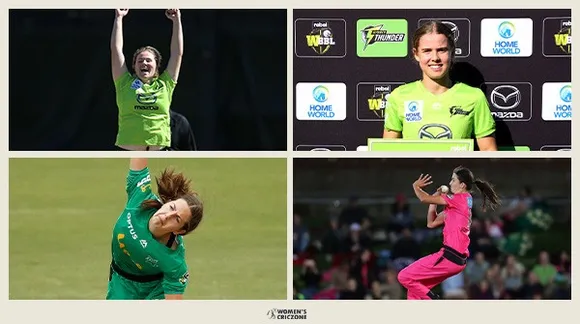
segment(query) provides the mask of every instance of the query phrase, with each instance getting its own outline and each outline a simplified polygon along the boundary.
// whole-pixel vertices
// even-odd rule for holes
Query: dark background
[[[110,64],[110,38],[115,14],[113,9],[101,10],[10,10],[9,33],[9,150],[113,150],[117,131],[117,109]],[[286,150],[287,108],[287,59],[286,10],[181,10],[185,51],[178,85],[174,93],[171,109],[185,116],[189,121],[193,130],[198,150]],[[167,64],[173,23],[166,18],[162,9],[148,10],[134,9],[124,18],[124,53],[130,63],[134,51],[141,46],[150,45],[159,49],[163,58],[162,71]]]
[[[407,19],[410,40],[420,18],[468,18],[471,22],[471,30],[470,55],[465,58],[456,58],[455,76],[466,83],[479,88],[482,82],[530,82],[532,86],[533,118],[528,122],[519,121],[515,122],[496,120],[496,134],[498,146],[529,146],[531,150],[538,150],[545,145],[562,146],[542,149],[554,150],[571,146],[571,123],[567,121],[544,121],[541,116],[542,86],[543,82],[565,82],[571,80],[571,57],[544,57],[542,53],[542,33],[543,19],[547,17],[571,17],[571,11],[566,9],[551,9],[531,10],[527,9],[507,10],[428,10],[424,9],[412,10],[397,9],[379,10],[294,10],[294,19],[309,18],[322,20],[329,19],[344,19],[346,23],[346,56],[342,58],[325,58],[324,55],[312,58],[300,58],[294,55],[294,84],[301,82],[344,82],[347,86],[347,116],[345,121],[303,121],[297,120],[294,112],[294,149],[299,150],[309,150],[315,147],[326,147],[332,150],[355,150],[360,145],[367,145],[368,137],[379,138],[383,136],[384,118],[373,121],[357,121],[356,91],[358,82],[386,83],[399,81],[410,82],[421,78],[420,70],[411,57],[411,41],[409,40],[408,56],[403,58],[359,58],[356,53],[356,25],[357,19],[391,19],[402,18]],[[482,57],[480,53],[480,25],[483,18],[532,18],[534,23],[533,46],[532,56],[528,58],[522,57],[507,58],[495,57]],[[343,47],[337,43],[342,41],[342,24],[335,23],[332,27],[338,47]],[[305,33],[301,31],[295,32],[296,42],[304,42]],[[459,43],[467,33],[460,28]]]

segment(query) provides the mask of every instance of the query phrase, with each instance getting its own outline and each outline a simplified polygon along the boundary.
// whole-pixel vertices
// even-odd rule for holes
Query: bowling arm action
[[[445,216],[444,212],[437,213],[437,204],[430,204],[429,207],[427,215],[427,227],[430,228],[435,228],[443,224],[444,222]],[[431,196],[440,198],[441,192],[441,188],[436,189],[438,190]]]

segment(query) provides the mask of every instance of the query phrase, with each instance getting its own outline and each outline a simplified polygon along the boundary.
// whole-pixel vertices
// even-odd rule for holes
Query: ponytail
[[[475,185],[482,194],[483,198],[482,210],[485,212],[489,206],[493,211],[501,204],[500,200],[492,185],[488,182],[477,178],[474,182]]]

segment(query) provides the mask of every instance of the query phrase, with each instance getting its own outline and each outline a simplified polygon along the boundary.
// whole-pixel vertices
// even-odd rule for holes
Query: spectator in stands
[[[376,280],[372,282],[371,287],[368,294],[366,295],[365,299],[370,300],[378,300],[387,299],[382,290],[382,288],[379,281],[377,280]]]
[[[485,255],[481,252],[476,252],[474,260],[468,260],[467,265],[465,270],[467,285],[475,285],[481,282],[485,277],[485,275],[490,266],[488,262],[485,259]]]
[[[339,299],[348,300],[360,300],[364,299],[366,294],[364,289],[359,285],[358,284],[356,279],[352,278],[350,278],[347,285],[346,289],[340,292],[339,295]]]
[[[321,282],[322,276],[317,266],[316,262],[312,259],[306,259],[303,263],[301,278],[304,283],[304,287],[301,292],[304,295],[305,299],[312,299],[313,295],[319,291]]]
[[[397,272],[392,269],[388,269],[385,274],[385,283],[383,286],[384,297],[387,299],[395,299],[397,300],[402,299],[403,288],[398,281],[397,276]]]
[[[472,222],[469,237],[470,235],[470,247],[469,245],[470,254],[473,255],[477,254],[477,252],[482,252],[485,256],[486,259],[495,259],[499,256],[499,252],[497,248],[494,244],[491,238],[479,219],[472,219]]]
[[[401,193],[396,196],[395,201],[392,205],[391,209],[391,216],[389,221],[387,225],[389,234],[393,243],[397,239],[400,233],[406,228],[412,229],[414,220],[412,215],[410,211],[410,206],[407,200],[405,195]]]
[[[540,284],[545,287],[551,284],[556,276],[558,272],[555,266],[551,264],[548,252],[544,251],[541,251],[538,258],[538,263],[533,267],[532,271],[537,277]]]
[[[421,257],[421,247],[412,235],[412,231],[408,228],[404,228],[402,232],[402,236],[397,240],[393,247],[391,256],[395,269],[399,271],[412,263],[417,260]]]
[[[294,214],[293,223],[293,253],[296,255],[301,253],[305,251],[309,245],[310,241],[310,236],[307,228],[302,222],[300,214]]]
[[[523,265],[517,261],[514,255],[508,255],[506,259],[505,265],[501,271],[501,277],[504,283],[507,294],[513,298],[518,298],[520,295],[520,291],[524,283],[524,275],[525,269]]]
[[[370,247],[371,242],[370,238],[363,233],[361,233],[361,226],[357,223],[352,223],[350,226],[350,231],[349,235],[346,240],[345,245],[350,253],[360,253],[364,249]]]
[[[330,228],[325,234],[322,239],[322,253],[335,254],[344,252],[345,248],[344,249],[345,236],[343,232],[340,228],[338,219],[334,218],[330,218]]]
[[[567,251],[562,251],[560,254],[559,261],[558,259],[557,269],[559,273],[569,278],[571,277],[571,263],[569,255]]]
[[[373,258],[372,252],[368,249],[365,249],[359,254],[360,255],[352,260],[350,277],[356,279],[359,286],[366,290],[371,288],[372,281],[378,280],[379,273]]]
[[[544,288],[540,282],[539,283],[538,278],[536,275],[533,271],[529,271],[528,276],[528,280],[526,284],[522,287],[521,297],[524,299],[537,299],[538,294],[539,295],[541,296],[544,292]]]
[[[489,282],[488,284],[487,280],[482,280],[475,288],[471,299],[478,299],[485,300],[494,299],[493,293],[490,289]]]
[[[442,290],[444,299],[466,299],[467,297],[465,289],[465,283],[464,276],[463,272],[459,272],[459,273],[448,278],[441,283]]]
[[[368,214],[367,210],[363,206],[359,205],[359,201],[358,197],[354,196],[349,199],[347,206],[341,211],[341,213],[339,217],[341,226],[349,226],[354,223],[361,224],[364,218],[368,218]]]

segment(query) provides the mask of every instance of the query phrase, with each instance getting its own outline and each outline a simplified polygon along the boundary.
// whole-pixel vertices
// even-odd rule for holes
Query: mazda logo
[[[513,109],[519,105],[521,101],[521,94],[520,90],[516,87],[511,85],[501,85],[494,88],[491,93],[491,102],[494,107],[498,109],[507,110]]]
[[[440,124],[427,124],[423,125],[419,131],[419,139],[452,139],[452,132],[450,128],[446,125]]]
[[[446,25],[452,32],[453,34],[454,42],[457,42],[459,38],[459,30],[456,24],[452,22],[448,21],[443,21],[442,23]]]

